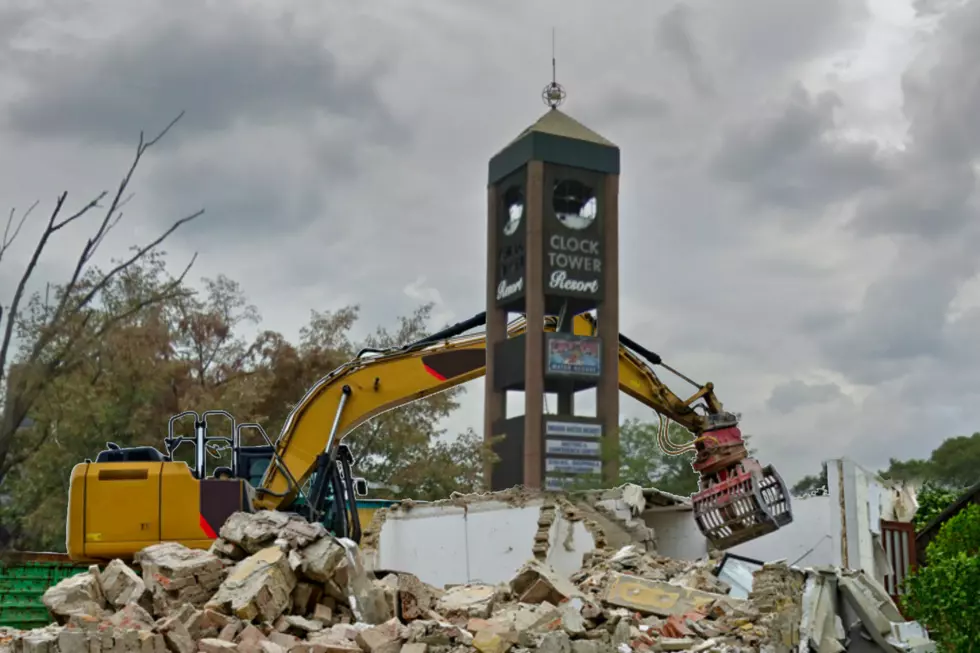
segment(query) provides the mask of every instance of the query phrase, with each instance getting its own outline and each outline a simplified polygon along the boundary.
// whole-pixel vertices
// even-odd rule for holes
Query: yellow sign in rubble
[[[645,614],[651,614],[660,616],[681,615],[689,612],[700,611],[720,599],[734,603],[738,600],[663,582],[649,580],[639,577],[622,574],[616,574],[613,582],[609,584],[603,599],[606,603],[630,609]]]

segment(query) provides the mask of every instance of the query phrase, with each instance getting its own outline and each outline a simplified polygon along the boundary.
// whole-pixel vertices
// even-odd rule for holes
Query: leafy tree
[[[958,490],[968,487],[977,482],[977,469],[980,469],[980,431],[970,436],[959,436],[948,438],[933,451],[927,460],[914,459],[905,461],[892,459],[888,469],[883,473],[889,478],[897,480],[926,481],[949,489]]]
[[[940,514],[959,497],[961,493],[930,482],[926,482],[917,494],[918,507],[914,516],[913,521],[916,530],[922,529]]]
[[[182,226],[203,213],[199,211],[176,221],[157,238],[134,249],[128,257],[113,262],[107,271],[92,264],[107,234],[123,219],[122,207],[130,200],[130,181],[144,154],[164,136],[175,123],[176,119],[155,137],[146,141],[141,133],[134,160],[112,196],[105,190],[72,212],[67,207],[67,192],[59,195],[30,254],[28,262],[10,298],[3,302],[6,308],[0,319],[0,380],[4,387],[0,433],[0,487],[4,493],[11,491],[5,480],[11,471],[33,460],[38,451],[54,434],[51,428],[21,428],[25,420],[37,406],[51,398],[60,381],[76,372],[89,361],[105,353],[104,344],[112,338],[115,331],[148,309],[172,299],[182,292],[181,282],[189,267],[178,276],[161,285],[134,285],[140,294],[129,294],[124,302],[113,302],[107,294],[114,282],[125,280],[127,272],[156,250],[164,240]],[[44,293],[29,293],[35,271],[48,246],[63,229],[95,214],[107,197],[109,203],[80,248],[67,279],[59,284],[49,285]],[[0,244],[0,261],[16,242],[21,230],[33,213],[36,203],[18,217],[12,210]]]
[[[796,497],[815,495],[823,495],[827,493],[828,489],[827,465],[823,463],[820,475],[807,475],[800,479],[791,489],[791,494]]]
[[[455,492],[464,493],[478,492],[484,489],[483,469],[485,460],[499,461],[483,438],[471,428],[453,440],[449,441],[443,440],[434,443],[424,451],[424,455],[405,462],[404,466],[393,475],[391,482],[396,485],[400,496],[428,500],[445,499]]]
[[[159,444],[167,418],[171,413],[173,363],[168,360],[169,334],[161,305],[157,304],[135,313],[104,335],[98,348],[90,351],[88,357],[78,359],[72,369],[51,380],[44,394],[35,401],[30,414],[30,422],[21,429],[17,439],[24,450],[34,452],[29,463],[11,468],[4,485],[5,505],[0,511],[0,522],[17,525],[9,535],[20,548],[61,548],[64,540],[64,523],[69,475],[73,466],[103,448],[106,441],[112,440],[124,446],[139,444]],[[106,285],[103,297],[113,311],[170,284],[161,256],[153,254],[136,263]]]
[[[922,567],[906,580],[902,602],[907,614],[927,627],[942,650],[952,653],[975,651],[980,644],[980,506],[971,505],[945,523],[926,551],[927,566]]]
[[[423,499],[445,498],[445,494],[412,494],[450,482],[454,477],[453,466],[445,467],[441,464],[448,452],[442,450],[437,457],[433,448],[447,433],[437,425],[459,406],[457,398],[465,391],[461,385],[446,391],[381,414],[354,430],[348,437],[355,454],[358,473],[368,479],[391,488],[399,496]],[[422,306],[409,316],[400,318],[396,330],[379,328],[358,347],[383,350],[406,345],[431,333],[429,322],[433,307],[431,303]]]
[[[692,467],[694,452],[668,456],[661,448],[658,437],[660,421],[647,422],[634,418],[625,421],[619,428],[619,452],[612,451],[607,439],[603,442],[602,455],[604,459],[619,459],[619,477],[616,484],[632,483],[645,487],[655,487],[663,491],[683,496],[689,496],[699,490],[698,475]],[[670,441],[678,444],[691,441],[693,437],[689,431],[679,424],[671,422],[668,427],[668,437]],[[599,477],[583,477],[568,488],[572,490],[598,489],[609,486]]]
[[[63,547],[68,482],[71,467],[101,450],[109,439],[124,447],[142,444],[160,447],[170,416],[186,410],[227,409],[241,421],[260,421],[274,439],[292,408],[315,382],[352,357],[362,345],[383,348],[408,342],[426,334],[429,305],[401,320],[393,335],[381,328],[363,343],[354,345],[349,333],[357,318],[357,307],[314,314],[295,345],[274,332],[263,332],[250,342],[243,337],[243,328],[256,326],[260,318],[234,281],[221,277],[204,281],[198,293],[182,285],[169,301],[140,309],[105,337],[100,347],[52,385],[47,395],[31,409],[32,424],[22,429],[21,440],[38,448],[31,465],[12,469],[0,513],[7,537],[17,548],[59,550]],[[357,472],[373,481],[398,488],[398,495],[423,499],[443,499],[454,491],[476,491],[482,487],[483,460],[494,456],[476,433],[470,430],[458,438],[448,438],[436,423],[455,407],[456,390],[395,409],[354,431],[349,440],[359,461]],[[106,286],[104,302],[115,311],[170,283],[161,255],[151,254]],[[192,446],[178,451],[178,459],[189,463]],[[210,465],[229,464],[221,458]]]

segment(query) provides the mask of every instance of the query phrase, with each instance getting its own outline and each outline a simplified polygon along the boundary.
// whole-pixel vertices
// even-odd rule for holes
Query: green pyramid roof
[[[619,148],[610,141],[559,110],[553,108],[540,117],[536,122],[523,131],[489,162],[489,183],[495,183],[530,161],[534,160],[592,170],[608,174],[619,174]]]

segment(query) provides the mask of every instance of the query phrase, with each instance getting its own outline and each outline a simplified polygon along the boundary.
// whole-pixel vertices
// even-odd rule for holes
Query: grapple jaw
[[[726,549],[751,540],[774,531],[792,522],[790,496],[782,479],[772,466],[762,467],[758,461],[748,457],[739,429],[735,426],[705,433],[699,438],[698,451],[694,466],[700,475],[700,491],[692,497],[696,522],[703,535],[718,549]]]

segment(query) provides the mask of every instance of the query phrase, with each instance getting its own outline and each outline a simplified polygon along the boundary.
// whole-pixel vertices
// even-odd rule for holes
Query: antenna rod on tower
[[[555,29],[553,26],[552,31],[552,81],[542,92],[542,99],[550,108],[555,109],[564,101],[566,93],[563,87],[557,83],[556,68],[555,41]]]
[[[552,63],[553,75],[552,84],[556,84],[556,66],[555,43],[555,29],[553,26],[552,33]]]

